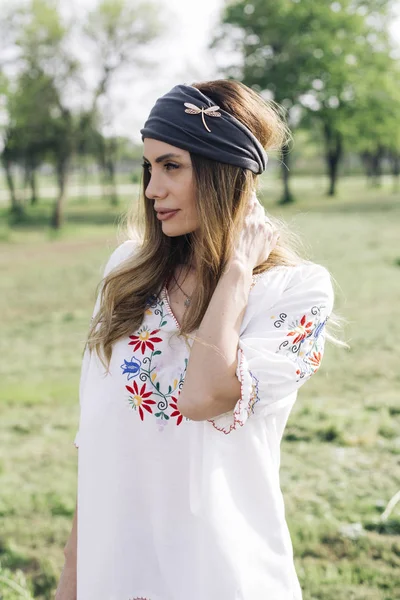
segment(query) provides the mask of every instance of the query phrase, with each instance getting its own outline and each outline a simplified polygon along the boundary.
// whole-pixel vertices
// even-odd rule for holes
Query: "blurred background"
[[[400,329],[400,2],[387,0],[255,0],[251,2],[111,0],[0,0],[0,577],[0,599],[52,599],[63,564],[63,548],[70,531],[76,496],[77,450],[72,445],[79,417],[78,386],[81,357],[96,291],[106,259],[118,242],[118,223],[129,205],[138,201],[142,154],[139,130],[157,98],[178,83],[234,77],[285,107],[294,139],[291,146],[273,154],[261,182],[260,198],[269,212],[285,220],[304,240],[309,257],[329,268],[336,281],[336,309],[348,322],[341,336],[350,344],[350,351],[328,345],[321,371],[300,393],[282,442],[281,482],[304,600],[395,600],[400,598],[400,377],[398,344]]]

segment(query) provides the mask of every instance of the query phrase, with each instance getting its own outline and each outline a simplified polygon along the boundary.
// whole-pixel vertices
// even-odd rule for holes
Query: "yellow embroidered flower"
[[[144,383],[139,391],[139,389],[136,381],[133,382],[133,387],[129,386],[125,386],[128,391],[132,394],[131,403],[136,407],[140,410],[139,411],[140,418],[143,422],[144,418],[143,408],[144,409],[153,415],[151,406],[157,403],[150,399],[151,392],[147,392],[145,384]]]
[[[162,342],[162,338],[158,337],[153,337],[161,330],[157,329],[151,331],[146,327],[142,327],[138,332],[138,334],[136,335],[129,336],[132,341],[128,344],[134,346],[133,351],[135,352],[140,348],[143,355],[147,347],[154,352],[154,343]]]

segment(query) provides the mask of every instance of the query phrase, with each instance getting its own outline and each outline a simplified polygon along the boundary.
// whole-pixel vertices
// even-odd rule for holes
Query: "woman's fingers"
[[[279,238],[279,234],[277,229],[267,215],[263,206],[259,201],[255,193],[252,193],[249,198],[243,225],[243,229],[238,240],[236,251],[241,260],[247,261],[253,268],[262,262],[266,260],[271,252],[275,247]]]

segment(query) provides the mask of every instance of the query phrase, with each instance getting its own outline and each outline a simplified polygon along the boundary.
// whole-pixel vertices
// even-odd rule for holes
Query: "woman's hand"
[[[249,198],[248,210],[245,216],[244,224],[234,249],[231,261],[239,262],[252,271],[257,266],[267,260],[272,250],[274,249],[279,238],[279,234],[265,214],[265,210],[258,200],[255,191]]]

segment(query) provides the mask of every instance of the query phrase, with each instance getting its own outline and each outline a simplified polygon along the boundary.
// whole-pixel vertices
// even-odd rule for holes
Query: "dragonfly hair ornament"
[[[206,124],[204,116],[206,115],[212,117],[221,117],[221,113],[218,112],[219,106],[212,106],[207,108],[203,106],[199,107],[191,103],[185,102],[184,105],[186,107],[185,112],[189,114],[201,114],[203,123],[208,132],[212,132],[211,131]]]

